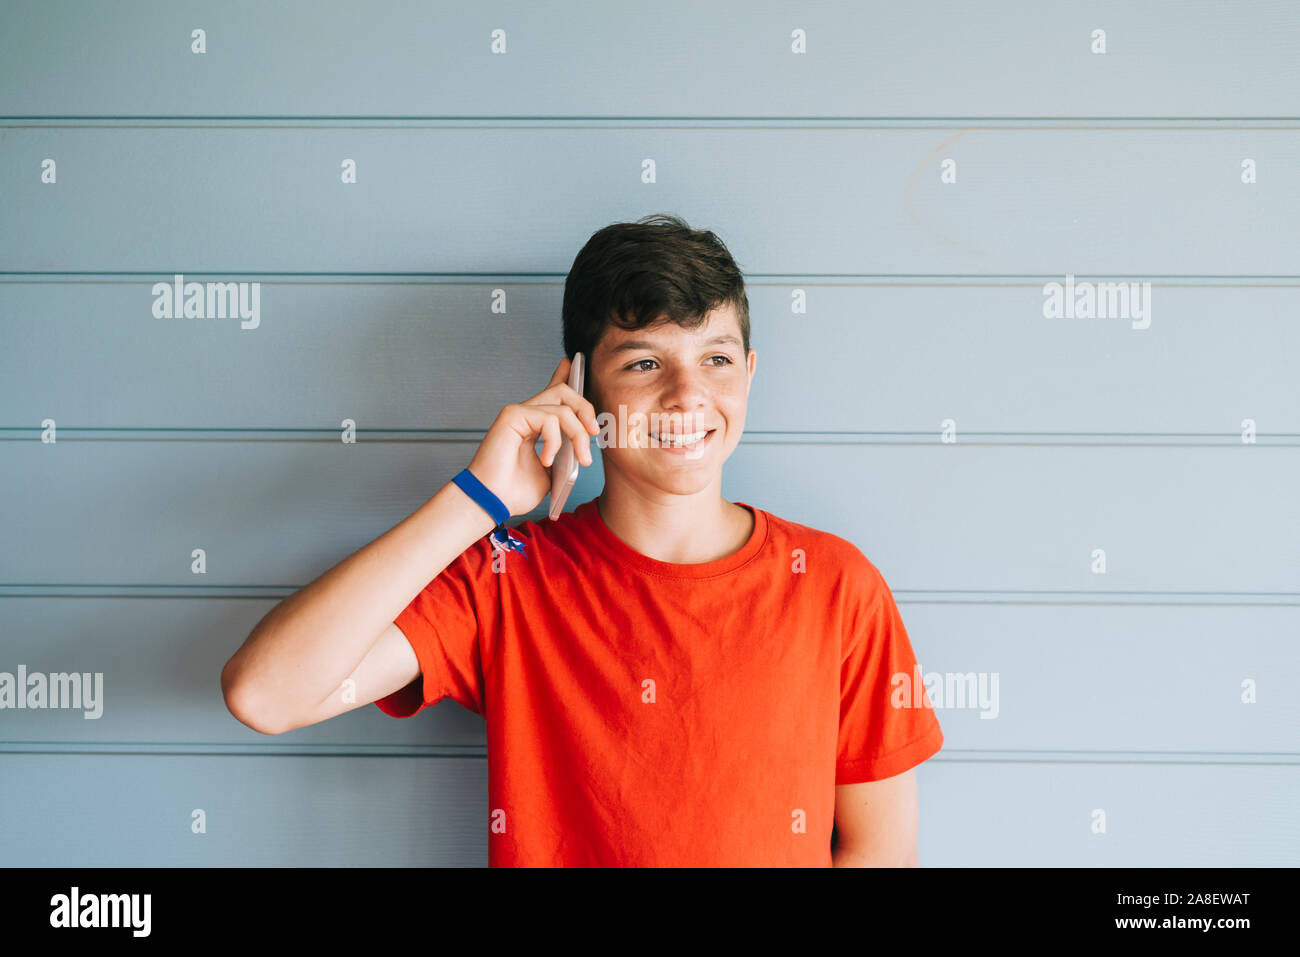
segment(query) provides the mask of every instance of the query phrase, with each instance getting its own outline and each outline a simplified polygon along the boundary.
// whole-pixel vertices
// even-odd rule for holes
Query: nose
[[[667,374],[661,378],[663,389],[658,403],[665,412],[691,413],[698,412],[705,407],[708,394],[705,377],[707,370],[701,368],[697,369],[681,363],[675,363],[667,370]]]

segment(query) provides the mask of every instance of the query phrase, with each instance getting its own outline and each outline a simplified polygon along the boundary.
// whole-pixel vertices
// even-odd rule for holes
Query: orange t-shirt
[[[494,551],[486,536],[471,546],[418,594],[396,620],[419,660],[422,676],[375,704],[392,717],[408,717],[446,697],[485,717],[488,754],[490,866],[830,866],[835,785],[888,778],[913,767],[941,749],[943,735],[927,694],[922,707],[895,707],[891,677],[900,673],[913,680],[916,660],[891,592],[875,566],[849,541],[738,502],[755,516],[753,535],[739,551],[715,561],[691,565],[661,562],[637,552],[605,526],[594,499],[555,520],[527,521],[511,531],[526,543],[527,558],[510,551],[494,570]]]

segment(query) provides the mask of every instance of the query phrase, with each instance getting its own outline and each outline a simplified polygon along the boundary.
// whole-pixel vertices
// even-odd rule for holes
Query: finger
[[[587,432],[584,424],[580,419],[574,409],[567,406],[556,406],[557,414],[562,420],[563,427],[571,442],[580,463],[588,467],[593,464],[592,455],[590,448],[590,436]]]
[[[544,406],[562,405],[573,409],[578,413],[579,419],[589,435],[593,435],[599,433],[599,425],[594,404],[585,398],[564,381],[550,386],[525,404]]]
[[[545,406],[523,403],[506,406],[510,414],[513,428],[521,440],[528,443],[528,447],[535,447],[539,437],[544,437],[548,434],[547,430],[548,422],[554,419],[553,413]],[[541,454],[544,455],[547,447],[545,445]]]
[[[559,421],[558,417],[553,414],[547,414],[540,430],[543,441],[543,447],[539,457],[543,466],[550,468],[554,462],[561,445],[561,437]]]
[[[547,404],[554,401],[552,397],[552,391],[556,386],[567,382],[571,363],[567,355],[560,362],[546,387],[538,393],[521,403],[530,405]]]
[[[559,363],[548,384],[548,388],[560,383],[566,382],[568,378],[571,366],[571,361],[568,356],[564,356]]]
[[[555,418],[554,413],[546,406],[522,403],[514,406],[515,414],[520,417],[513,424],[521,439],[527,441],[530,447],[535,447],[539,437],[545,441],[549,435],[558,440],[558,426],[554,426]],[[551,447],[548,441],[539,455],[543,465],[547,465],[546,454]]]
[[[599,427],[596,410],[594,404],[580,393],[565,383],[562,387],[566,398],[566,404],[575,409],[587,432],[593,435],[599,433]]]
[[[563,405],[537,406],[551,415],[550,421],[555,423],[557,441],[566,436],[572,444],[579,463],[588,467],[594,464],[590,447],[590,437],[586,432],[583,424],[573,409]],[[558,446],[549,459],[544,459],[544,464],[551,465],[558,454]]]

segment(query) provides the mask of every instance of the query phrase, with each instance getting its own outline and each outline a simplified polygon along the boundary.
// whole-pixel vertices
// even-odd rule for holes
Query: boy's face
[[[606,418],[597,422],[609,439],[601,448],[606,480],[627,481],[648,491],[693,494],[720,480],[722,465],[737,445],[743,431],[749,390],[755,369],[755,350],[744,355],[738,314],[729,306],[710,312],[703,324],[690,331],[666,320],[635,331],[607,325],[588,359],[588,397],[599,415],[607,412],[615,418],[606,433]],[[651,434],[688,434],[703,431],[710,433],[697,445],[676,449],[651,443]],[[626,447],[618,442],[620,414],[628,418]],[[644,425],[637,429],[633,413],[644,415]]]

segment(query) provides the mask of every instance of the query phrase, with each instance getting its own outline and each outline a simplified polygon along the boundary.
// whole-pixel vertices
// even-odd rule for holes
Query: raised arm
[[[403,688],[420,674],[415,654],[392,622],[423,588],[473,543],[493,529],[493,518],[457,485],[449,482],[415,513],[271,609],[223,668],[220,682],[227,707],[241,722],[262,733],[276,734],[332,717]],[[505,406],[484,438],[468,468],[515,515],[528,512],[543,500],[550,486],[549,468],[560,448],[562,431],[572,439],[581,463],[591,465],[590,437],[599,432],[594,406],[566,384],[570,359],[561,359],[549,386],[528,401]],[[340,689],[347,678],[355,680],[355,700],[345,703]],[[545,441],[541,454],[534,450],[538,435]]]

